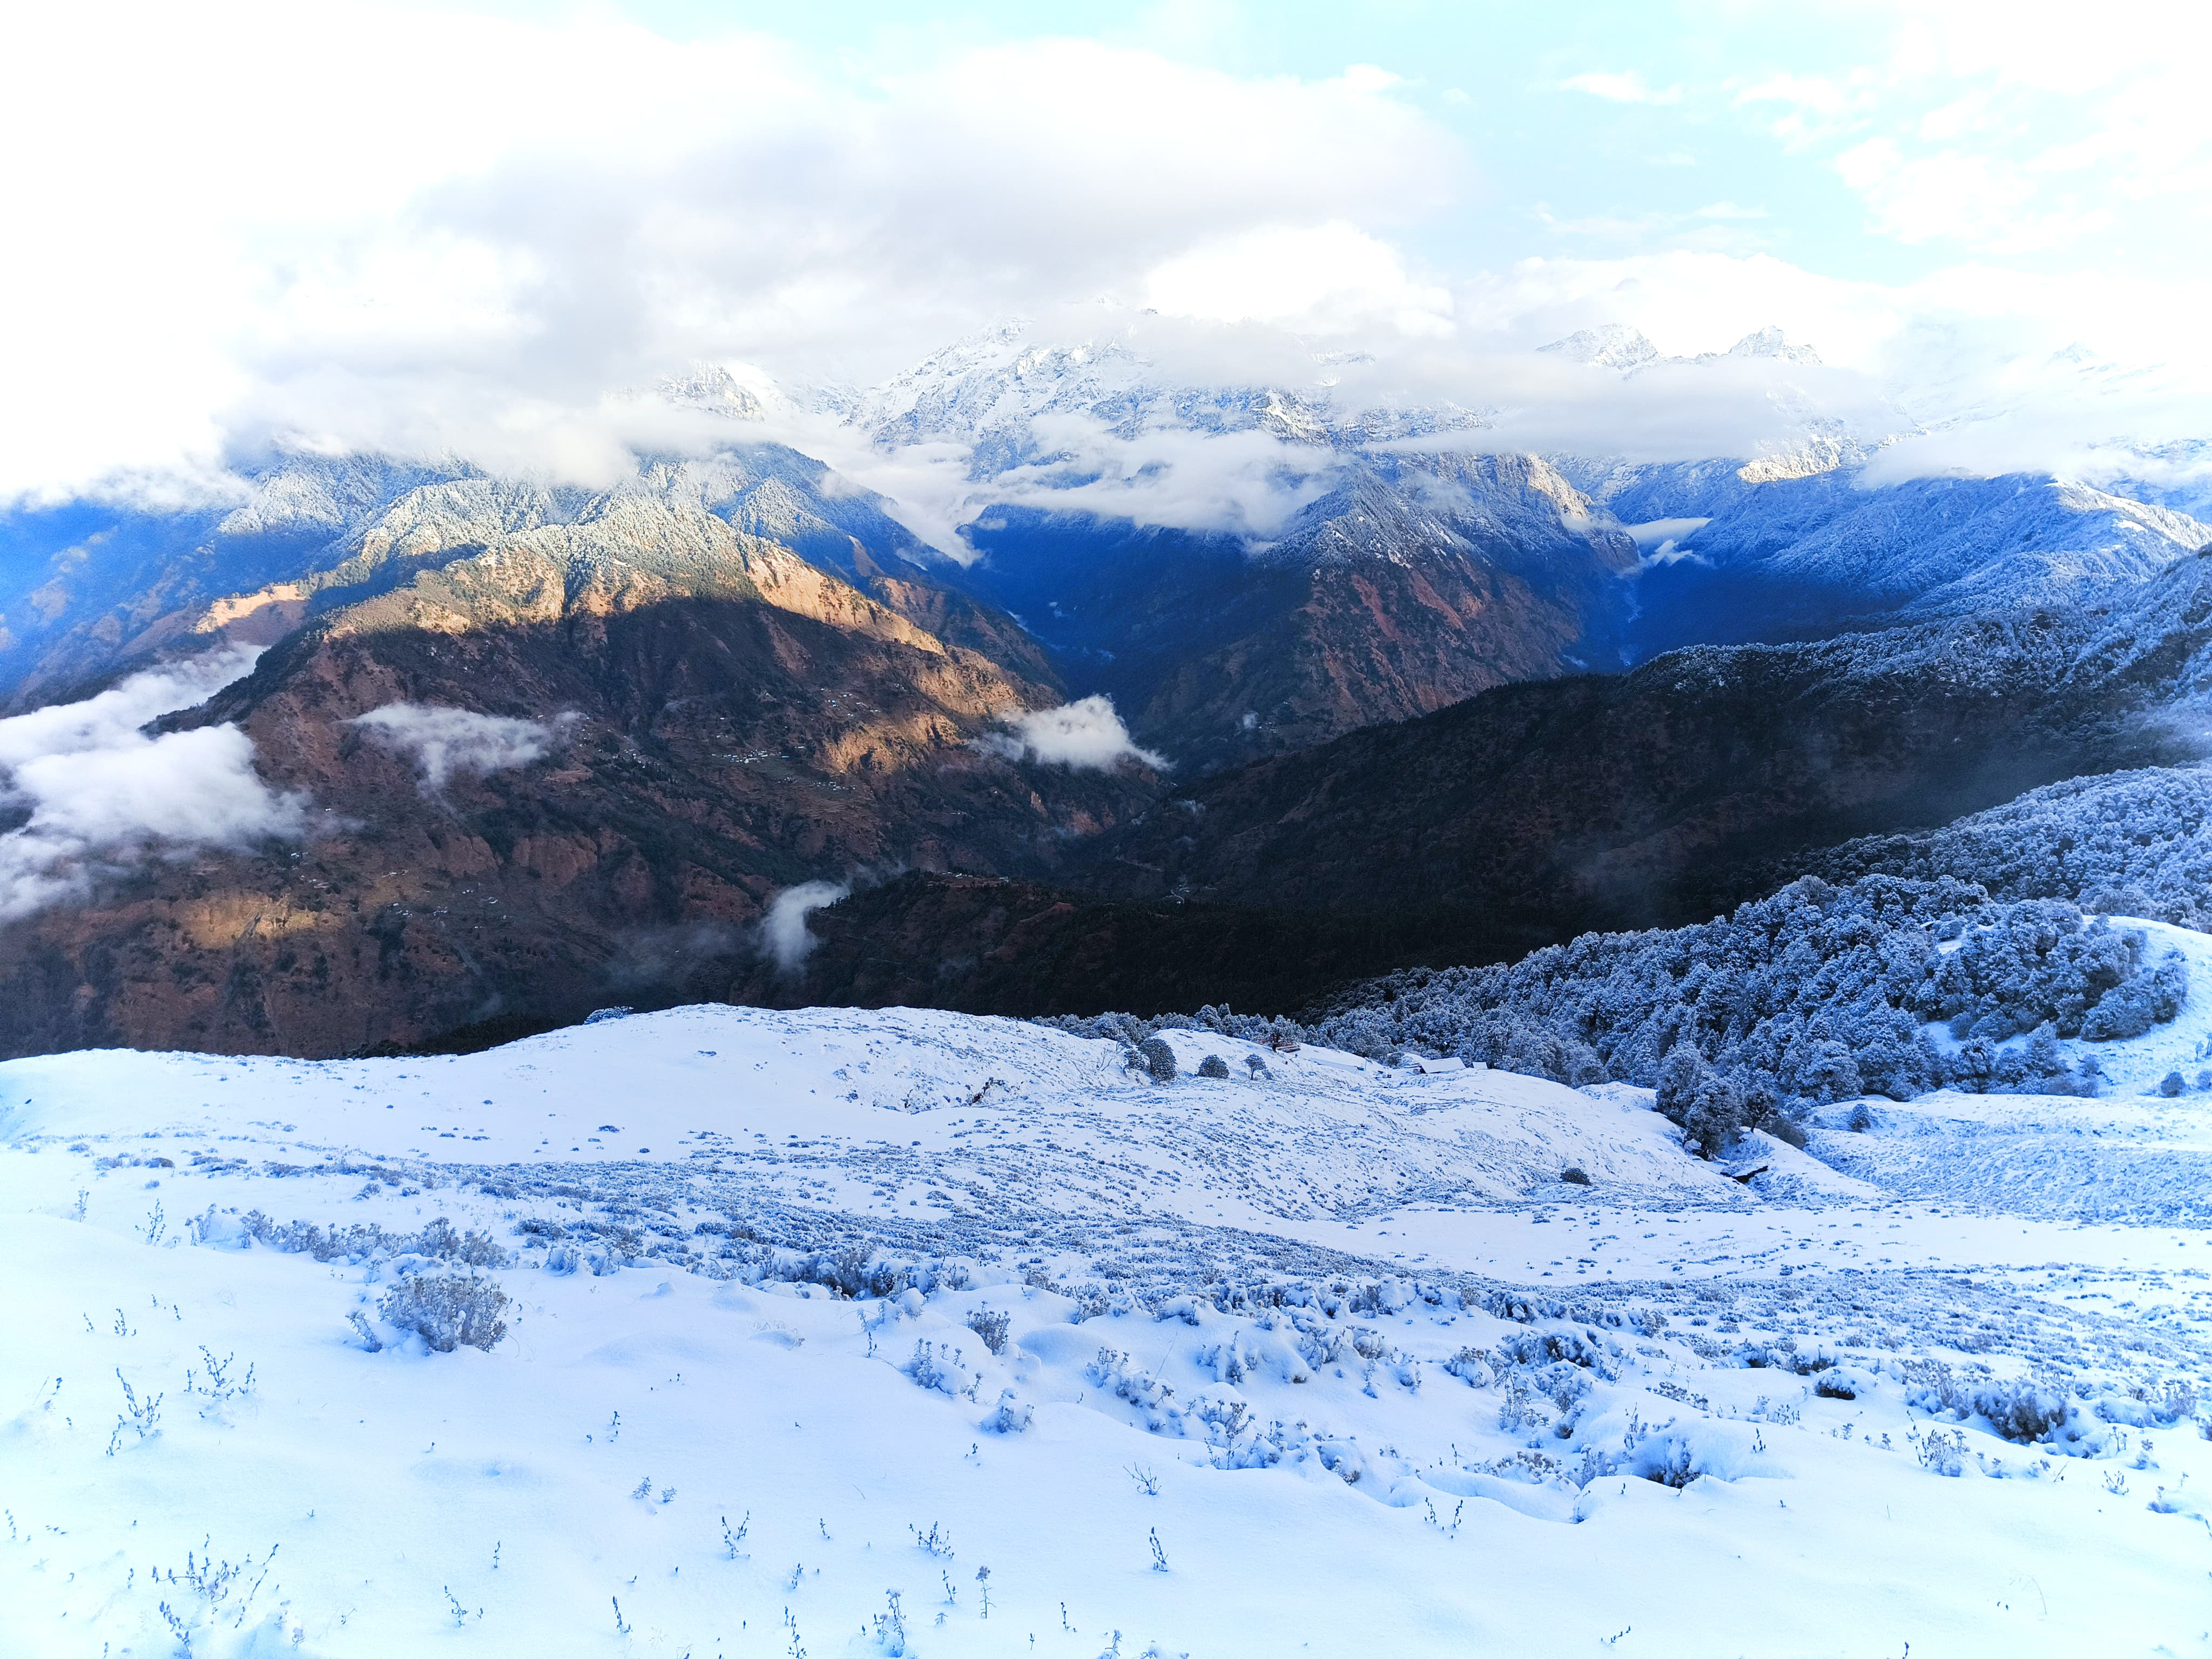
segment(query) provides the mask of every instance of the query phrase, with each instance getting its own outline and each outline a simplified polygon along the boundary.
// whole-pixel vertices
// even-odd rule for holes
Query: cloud
[[[762,945],[783,974],[796,974],[817,942],[806,927],[806,917],[811,911],[836,903],[850,896],[850,885],[820,879],[796,884],[779,892],[768,908],[761,924]]]
[[[568,714],[549,722],[488,715],[459,708],[394,702],[373,709],[347,723],[363,728],[378,742],[415,758],[427,789],[439,794],[457,772],[477,775],[526,766],[541,759],[560,742],[578,717]]]
[[[1495,148],[1487,179],[1412,82],[1364,64],[1320,78],[1231,73],[1133,46],[1060,38],[947,46],[958,30],[899,35],[896,49],[821,58],[758,33],[670,40],[601,9],[487,16],[405,4],[219,0],[204,7],[15,8],[0,44],[41,70],[0,104],[0,145],[40,164],[0,171],[4,222],[50,228],[36,257],[0,266],[0,311],[15,319],[0,501],[94,489],[154,507],[234,492],[225,465],[269,447],[440,457],[604,488],[631,474],[636,452],[696,453],[719,422],[626,392],[700,362],[752,364],[788,386],[874,386],[945,344],[1016,315],[1037,319],[1041,338],[1078,341],[1149,307],[1148,349],[1173,386],[1317,387],[1316,352],[1343,398],[1405,396],[1522,411],[1519,431],[1608,453],[1638,443],[1686,457],[1788,442],[1808,397],[1836,420],[1886,398],[1926,420],[1988,406],[2021,362],[2079,341],[2100,356],[2160,369],[2155,397],[2098,403],[2105,434],[2159,440],[2203,431],[2212,383],[2199,289],[2212,216],[2212,129],[2194,118],[2205,21],[2121,1],[2106,27],[2084,32],[2052,4],[1851,7],[1844,30],[1791,41],[1680,24],[1700,62],[1745,69],[1708,100],[1636,70],[1595,70],[1532,88],[1559,124],[1588,126],[1553,88],[1638,106],[1656,162],[1695,155],[1715,176],[1620,207],[1618,156],[1498,108],[1486,145],[1548,146],[1519,186]],[[1084,508],[1264,538],[1321,476],[1293,437],[1144,430],[1092,410],[1103,434],[1066,439],[1091,465],[987,480],[963,439],[884,451],[793,406],[764,427],[890,495],[917,534],[957,553],[960,527],[995,503],[1078,488]],[[1770,320],[1859,377],[1772,398],[1749,379],[1696,392],[1670,438],[1634,388],[1610,408],[1589,383],[1534,381],[1515,361],[1545,341],[1609,320],[1638,325],[1665,352],[1716,351]],[[1152,29],[1237,62],[1233,7]],[[1905,348],[1940,334],[1960,343],[1938,380]],[[2041,436],[2011,457],[1989,442],[1990,465],[2037,465]],[[1623,259],[1560,259],[1559,250],[1616,246]],[[1758,255],[1788,246],[1823,269]]]
[[[1853,9],[1863,60],[1815,73],[1766,76],[1737,93],[1739,106],[1779,107],[1770,127],[1791,151],[1832,152],[1826,164],[1867,205],[1871,229],[1908,244],[1950,243],[1983,255],[2030,255],[2071,246],[2096,258],[2134,240],[2113,267],[2142,269],[2149,252],[2173,273],[2202,266],[2206,222],[2201,205],[2212,182],[2212,135],[2194,112],[2197,67],[2212,45],[2212,24],[2203,9],[2147,0],[2115,0],[2092,30],[2079,27],[2079,11],[2049,0],[1955,0],[1937,8],[1900,1]]]
[[[1316,418],[1397,431],[1392,411],[1443,410],[1442,430],[1393,441],[1402,447],[1615,456],[1647,463],[1773,455],[1846,433],[1879,453],[1881,477],[2045,470],[2093,481],[2150,477],[2142,457],[2170,434],[2201,432],[2212,368],[2212,316],[2188,310],[2189,287],[2149,277],[2038,275],[1979,264],[1898,284],[1828,278],[1774,256],[1679,249],[1662,254],[1536,260],[1455,286],[1449,334],[1395,346],[1382,334],[1313,338],[1282,325],[1148,315],[1095,305],[1054,312],[999,350],[1002,374],[924,397],[981,415],[982,446],[949,434],[975,430],[957,420],[917,443],[896,440],[913,404],[896,402],[885,428],[768,423],[776,434],[890,497],[909,527],[957,559],[975,556],[962,532],[1001,507],[1085,513],[1263,543],[1340,480],[1344,451],[1324,438]],[[1720,360],[1656,364],[1631,377],[1592,372],[1534,347],[1607,323],[1640,329],[1664,356]],[[1819,364],[1724,356],[1748,331],[1768,324],[1819,353]],[[947,356],[989,367],[981,347],[964,345]],[[1279,405],[1250,398],[1252,387],[1277,389]],[[1038,413],[1026,413],[1039,387],[1054,389]]]
[[[300,840],[309,828],[307,797],[270,789],[254,769],[252,742],[235,726],[222,725],[149,736],[142,728],[163,714],[194,706],[251,669],[256,653],[226,651],[131,678],[93,698],[0,720],[0,805],[23,821],[0,838],[0,921],[14,920],[48,907],[83,899],[96,878],[122,873],[147,860],[210,847],[245,848],[271,839]]]
[[[1326,492],[1340,463],[1332,450],[1252,430],[1216,434],[1162,427],[1123,437],[1083,416],[1058,416],[1042,418],[1032,427],[1039,441],[1056,453],[1050,465],[1018,467],[991,479],[984,497],[994,504],[1018,505],[1127,519],[1139,525],[1231,534],[1263,540],[1278,534],[1291,515]]]
[[[1350,224],[1340,222],[1310,227],[1265,228],[1208,242],[1155,266],[1145,277],[1146,304],[1163,313],[1215,321],[1278,323],[1294,319],[1310,333],[1349,332],[1363,325],[1378,324],[1409,337],[1433,336],[1448,330],[1452,300],[1447,288],[1412,279],[1397,249]]]
[[[978,744],[1015,761],[1026,756],[1042,763],[1063,765],[1074,769],[1110,770],[1124,759],[1131,759],[1158,770],[1167,770],[1170,763],[1162,756],[1136,745],[1107,696],[1094,695],[1072,703],[1026,714],[1010,721],[1011,732],[988,734]]]
[[[149,4],[84,15],[58,7],[9,19],[9,57],[46,66],[0,106],[0,145],[40,163],[0,173],[0,213],[54,229],[38,258],[0,269],[0,310],[40,322],[12,342],[10,408],[37,412],[0,450],[0,495],[71,489],[118,471],[210,469],[236,447],[277,438],[328,448],[467,455],[489,465],[603,477],[623,459],[601,400],[700,359],[758,362],[786,378],[874,379],[981,325],[1083,295],[1139,293],[1149,271],[1238,234],[1352,222],[1376,234],[1455,200],[1468,168],[1462,150],[1387,74],[1359,67],[1330,78],[1241,77],[1135,49],[1066,38],[905,52],[896,60],[821,60],[757,34],[676,41],[601,14],[501,18],[358,3],[309,9],[234,0],[190,10]],[[154,244],[167,250],[158,282],[141,257]],[[85,125],[91,106],[129,118]]]
[[[2113,225],[2117,216],[2102,206],[2072,206],[2037,212],[2038,183],[2027,171],[1996,156],[1951,150],[1908,156],[1892,138],[1877,136],[1838,155],[1834,168],[1845,185],[1865,198],[1876,228],[1909,245],[1947,238],[1971,241],[1994,253],[2017,254],[2057,246]]]
[[[744,932],[721,921],[696,920],[670,926],[639,927],[618,937],[618,953],[606,966],[608,985],[617,992],[658,991],[684,984],[702,970],[750,953],[751,944]]]
[[[1682,94],[1678,86],[1656,90],[1649,87],[1639,74],[1632,70],[1625,72],[1591,72],[1571,76],[1561,82],[1562,88],[1583,92],[1608,101],[1662,106],[1680,102]]]

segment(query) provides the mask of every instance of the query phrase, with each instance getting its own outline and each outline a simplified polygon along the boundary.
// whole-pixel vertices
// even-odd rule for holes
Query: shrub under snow
[[[489,1351],[508,1333],[501,1315],[509,1300],[495,1280],[473,1273],[435,1275],[418,1273],[404,1277],[383,1297],[379,1310],[386,1321],[402,1330],[420,1334],[432,1351],[448,1353],[461,1345]]]

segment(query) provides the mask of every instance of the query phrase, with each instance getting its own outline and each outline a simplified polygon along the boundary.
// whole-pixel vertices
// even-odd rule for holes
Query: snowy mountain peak
[[[663,380],[658,389],[662,398],[673,404],[743,420],[757,421],[766,418],[770,404],[788,401],[769,377],[749,367],[709,364],[697,367],[684,374]]]
[[[1629,373],[1659,364],[1708,363],[1731,359],[1768,359],[1784,362],[1818,366],[1822,361],[1812,347],[1790,342],[1778,325],[1769,325],[1744,336],[1724,353],[1705,352],[1694,357],[1663,356],[1641,331],[1626,324],[1608,324],[1580,331],[1538,349],[1541,352],[1560,356],[1569,361]]]
[[[1735,343],[1724,356],[1732,358],[1765,358],[1816,366],[1822,362],[1812,346],[1791,343],[1778,326],[1770,325],[1744,337]]]
[[[1582,330],[1538,349],[1543,352],[1559,355],[1571,362],[1627,371],[1657,360],[1657,350],[1640,331],[1623,324],[1605,324],[1591,329]]]

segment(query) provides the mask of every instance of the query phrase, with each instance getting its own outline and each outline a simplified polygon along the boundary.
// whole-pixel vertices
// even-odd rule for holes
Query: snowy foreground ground
[[[2192,956],[2193,995],[2177,1024],[2102,1051],[2117,1081],[2102,1101],[1963,1096],[1826,1111],[1808,1155],[1765,1140],[1726,1169],[1686,1158],[1644,1093],[1478,1072],[1415,1076],[1310,1048],[1249,1079],[1243,1043],[1174,1033],[1185,1073],[1219,1054],[1233,1076],[1139,1081],[1109,1043],[943,1012],[690,1009],[605,1022],[467,1058],[321,1064],[103,1052],[0,1065],[0,1651],[10,1656],[159,1654],[1247,1655],[2102,1655],[2212,1653],[2212,1096],[2144,1093],[2175,1063],[2194,1076],[2212,1023],[2212,941],[2162,928]],[[396,1285],[474,1274],[501,1287],[508,1334],[489,1349],[433,1352],[380,1312]]]

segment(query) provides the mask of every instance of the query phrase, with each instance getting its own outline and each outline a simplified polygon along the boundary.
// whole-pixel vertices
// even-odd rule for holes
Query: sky
[[[1369,362],[1403,395],[1509,410],[1527,442],[1596,452],[1740,453],[1746,419],[1788,399],[1764,382],[1730,399],[1595,387],[1530,369],[1533,349],[1577,329],[1619,322],[1691,357],[1774,324],[1827,366],[1786,389],[1850,421],[1917,433],[1898,466],[2094,472],[2120,447],[2197,438],[2212,411],[2212,324],[2198,295],[2212,238],[2212,144],[2195,77],[2212,37],[2203,9],[2154,4],[1440,4],[881,5],[651,0],[579,7],[215,3],[15,9],[1,26],[0,210],[19,234],[0,270],[0,500],[91,490],[188,493],[257,445],[455,453],[554,476],[603,477],[625,453],[622,393],[700,363],[749,363],[788,384],[873,383],[1010,316],[1056,341],[1156,315],[1199,373],[1258,380],[1318,353]]]

